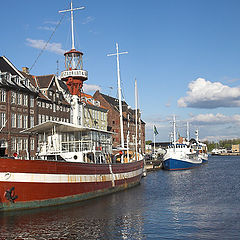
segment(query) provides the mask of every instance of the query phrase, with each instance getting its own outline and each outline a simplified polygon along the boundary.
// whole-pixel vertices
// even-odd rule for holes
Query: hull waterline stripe
[[[4,172],[0,172],[0,182],[20,182],[41,183],[83,183],[90,182],[88,183],[95,182],[105,182],[110,181],[114,183],[114,181],[122,180],[132,178],[142,174],[143,170],[142,168],[137,170],[129,172],[124,173],[120,173],[114,174],[115,173],[105,174],[88,175],[64,174],[47,174],[25,173],[18,173]]]

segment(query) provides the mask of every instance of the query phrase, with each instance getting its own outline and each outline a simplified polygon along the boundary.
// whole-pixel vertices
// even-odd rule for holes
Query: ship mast
[[[121,138],[121,146],[123,150],[124,148],[124,142],[123,125],[123,121],[122,110],[122,106],[121,89],[121,83],[120,74],[120,70],[119,55],[122,54],[126,54],[129,52],[123,52],[119,53],[118,43],[116,43],[116,50],[117,52],[113,54],[109,54],[106,56],[117,56],[117,70],[118,86],[118,92],[119,104],[120,118],[120,122]],[[121,161],[123,161],[123,156],[122,159]]]
[[[187,141],[189,142],[190,141],[190,137],[189,126],[189,122],[187,122]]]
[[[71,25],[72,41],[72,49],[75,49],[75,43],[74,32],[74,28],[73,13],[74,11],[79,10],[85,9],[85,7],[75,8],[73,10],[73,7],[72,0],[71,1],[71,8],[66,10],[59,11],[59,13],[70,12],[71,12]]]
[[[174,146],[174,150],[175,152],[176,144],[176,117],[177,116],[173,115],[173,136]]]
[[[61,71],[61,80],[66,81],[66,84],[70,92],[73,96],[79,96],[81,99],[81,94],[83,85],[84,84],[82,83],[88,79],[88,72],[85,70],[83,70],[83,53],[75,49],[74,31],[73,12],[77,10],[81,10],[85,8],[86,7],[74,8],[73,7],[72,0],[71,1],[71,8],[66,10],[59,11],[59,13],[71,12],[71,21],[72,41],[72,49],[64,54],[65,58],[65,71]]]
[[[135,141],[136,149],[136,161],[138,161],[138,154],[137,156],[138,150],[138,136],[137,138],[138,134],[138,96],[137,85],[137,81],[135,78],[135,109],[136,107],[135,112],[135,117],[136,133]]]

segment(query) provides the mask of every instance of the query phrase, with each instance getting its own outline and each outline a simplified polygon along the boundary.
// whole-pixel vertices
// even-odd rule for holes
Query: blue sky
[[[240,0],[123,0],[119,1],[107,0],[73,0],[74,7],[86,6],[86,9],[75,13],[75,22],[76,48],[84,53],[84,69],[89,72],[89,78],[85,88],[88,93],[94,93],[95,89],[99,88],[101,92],[117,98],[117,86],[116,59],[105,55],[115,52],[115,45],[118,41],[120,51],[128,51],[129,53],[120,57],[121,78],[124,98],[134,108],[134,78],[138,80],[139,102],[142,113],[142,118],[146,123],[146,139],[153,139],[152,126],[156,125],[159,133],[156,137],[156,141],[168,141],[171,128],[170,122],[174,113],[176,115],[178,130],[181,135],[185,137],[186,121],[190,122],[191,135],[193,136],[195,128],[199,128],[200,139],[215,140],[240,137],[240,16]],[[69,7],[70,0],[43,0],[39,1],[20,0],[1,1],[1,20],[0,55],[4,55],[19,69],[24,66],[31,68],[45,43],[50,37],[63,15],[57,12]],[[52,74],[57,72],[57,61],[59,61],[59,71],[64,70],[64,60],[63,51],[71,49],[70,14],[67,14],[52,37],[48,46],[31,70],[31,74],[36,75]]]

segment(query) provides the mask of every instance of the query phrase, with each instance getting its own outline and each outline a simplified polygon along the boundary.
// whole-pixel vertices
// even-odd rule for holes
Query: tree
[[[153,142],[151,140],[147,140],[145,143],[147,145],[149,145]]]

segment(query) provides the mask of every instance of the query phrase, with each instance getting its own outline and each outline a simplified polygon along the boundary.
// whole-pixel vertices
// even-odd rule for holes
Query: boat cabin
[[[26,130],[25,131],[38,135],[38,143],[37,158],[43,160],[64,161],[77,162],[100,163],[107,163],[111,161],[112,149],[112,133],[107,131],[98,130],[98,129],[84,127],[70,123],[53,121],[49,121],[44,123],[43,123]]]

